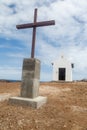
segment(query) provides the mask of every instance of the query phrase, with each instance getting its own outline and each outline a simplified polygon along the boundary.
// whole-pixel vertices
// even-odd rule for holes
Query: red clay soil
[[[50,83],[41,83],[40,88],[40,95],[47,96],[48,98],[48,102],[42,107],[38,109],[33,109],[29,107],[24,106],[20,106],[9,104],[9,102],[7,101],[0,102],[0,130],[87,130],[87,82],[83,82],[63,83],[56,83],[52,82]],[[0,94],[7,93],[18,95],[19,95],[20,91],[20,83],[11,83],[1,82],[0,85]]]

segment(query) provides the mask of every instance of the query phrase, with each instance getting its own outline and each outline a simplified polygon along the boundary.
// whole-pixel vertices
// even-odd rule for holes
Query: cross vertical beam
[[[36,33],[36,26],[33,27],[33,29],[32,42],[31,57],[32,58],[34,58],[35,46]],[[37,18],[37,9],[35,9],[34,14],[34,25],[36,24]]]

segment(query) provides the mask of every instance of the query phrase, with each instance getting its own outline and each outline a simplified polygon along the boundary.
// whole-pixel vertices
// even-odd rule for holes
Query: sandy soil
[[[29,107],[24,106],[20,106],[14,105],[9,104],[8,100],[0,102],[0,130],[87,130],[87,83],[85,82],[64,83],[56,83],[50,82],[52,83],[41,83],[40,88],[40,95],[47,96],[48,98],[48,102],[42,107],[38,109],[33,109]],[[19,95],[20,93],[20,83],[11,83],[1,82],[0,85],[0,94],[9,93],[7,94],[15,95]]]

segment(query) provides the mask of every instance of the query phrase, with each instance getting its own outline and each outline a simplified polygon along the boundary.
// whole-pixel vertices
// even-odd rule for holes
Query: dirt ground
[[[48,98],[48,102],[42,107],[38,109],[33,109],[29,107],[24,106],[20,106],[9,104],[8,100],[6,101],[1,101],[0,104],[0,130],[87,130],[87,82],[83,82],[63,83],[58,83],[51,82],[47,83],[41,83],[40,86],[40,95],[47,96]],[[0,94],[9,93],[14,96],[15,95],[20,95],[20,83],[12,83],[0,82]]]

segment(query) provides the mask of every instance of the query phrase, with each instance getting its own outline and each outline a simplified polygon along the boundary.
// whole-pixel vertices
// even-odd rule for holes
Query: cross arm
[[[55,20],[50,20],[52,21],[46,21],[33,23],[26,24],[16,25],[16,28],[19,29],[23,29],[28,28],[37,27],[44,26],[55,25]]]

